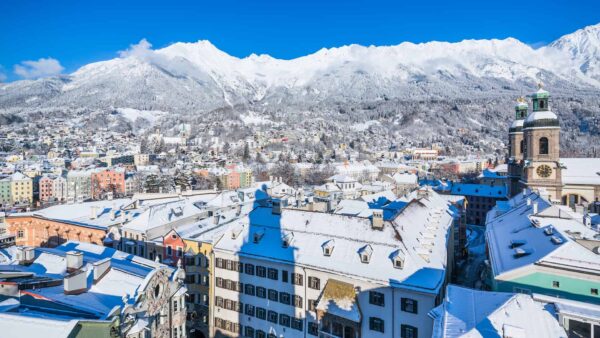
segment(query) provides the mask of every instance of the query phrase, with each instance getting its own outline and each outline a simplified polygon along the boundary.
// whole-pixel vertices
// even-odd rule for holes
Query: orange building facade
[[[113,194],[124,195],[125,193],[125,172],[107,169],[98,172],[92,173],[91,178],[91,193],[93,199],[98,199],[105,193],[112,192]]]
[[[5,221],[7,225],[8,233],[16,235],[16,245],[21,246],[50,247],[55,247],[68,241],[73,240],[101,245],[103,245],[103,240],[106,235],[106,229],[67,223],[47,219],[37,216],[8,216]]]

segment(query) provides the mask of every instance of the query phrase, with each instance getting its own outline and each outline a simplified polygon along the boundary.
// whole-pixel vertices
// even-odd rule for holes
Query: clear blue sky
[[[14,66],[25,60],[35,60],[52,57],[58,60],[68,73],[87,63],[115,57],[118,52],[145,37],[156,49],[174,42],[208,39],[220,49],[230,54],[242,57],[254,53],[266,53],[279,58],[292,58],[314,52],[323,47],[332,47],[355,43],[365,45],[391,45],[405,41],[420,42],[433,40],[454,41],[470,38],[500,38],[513,37],[535,46],[550,42],[559,37],[582,27],[600,22],[600,1],[503,1],[471,1],[449,0],[441,1],[373,0],[357,1],[319,0],[252,0],[240,1],[218,0],[172,1],[86,0],[47,1],[1,0],[0,8],[0,71],[6,75],[8,81],[19,78],[14,73]]]

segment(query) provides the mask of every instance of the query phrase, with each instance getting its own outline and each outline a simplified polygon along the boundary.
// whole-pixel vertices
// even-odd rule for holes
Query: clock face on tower
[[[536,172],[540,177],[545,178],[549,178],[552,173],[552,168],[549,166],[544,164],[537,167]]]

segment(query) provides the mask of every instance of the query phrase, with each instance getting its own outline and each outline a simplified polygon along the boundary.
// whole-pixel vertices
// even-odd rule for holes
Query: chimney
[[[242,211],[242,206],[241,204],[237,204],[236,207],[236,216],[240,216]]]
[[[372,212],[372,228],[375,229],[379,230],[383,229],[383,210],[379,209],[373,209]]]
[[[64,294],[69,295],[75,295],[80,294],[87,291],[87,281],[86,274],[85,270],[79,270],[66,276],[65,277],[63,283],[64,290]]]
[[[17,247],[15,256],[17,260],[20,265],[28,265],[34,262],[35,256],[34,248],[32,247]]]
[[[523,193],[523,197],[526,197],[528,192],[527,189],[528,188],[523,188],[522,193]]]
[[[90,220],[93,220],[97,218],[97,211],[98,207],[96,206],[91,206],[90,209]]]
[[[273,200],[272,205],[272,214],[276,215],[280,215],[281,213],[281,200]]]
[[[219,224],[220,215],[221,214],[215,213],[213,217],[213,222],[215,225]]]
[[[98,261],[94,263],[93,264],[93,272],[94,284],[96,284],[110,269],[111,265],[111,261],[110,256],[106,258]]]
[[[530,206],[532,201],[531,198],[527,198],[527,200],[526,201],[528,206]]]
[[[537,201],[533,203],[533,214],[537,214],[538,212],[538,203]]]
[[[69,273],[80,269],[83,265],[83,255],[81,252],[75,251],[70,251],[66,253],[66,257],[67,271]]]
[[[177,185],[176,188],[176,194],[181,195],[182,192],[181,187],[182,186]]]

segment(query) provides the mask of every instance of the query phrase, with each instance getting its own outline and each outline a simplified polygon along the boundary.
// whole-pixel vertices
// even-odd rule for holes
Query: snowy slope
[[[185,113],[259,101],[270,98],[297,103],[332,100],[339,101],[355,100],[359,101],[397,97],[403,98],[460,97],[476,94],[493,94],[496,88],[521,89],[542,80],[551,88],[579,86],[596,90],[600,87],[600,25],[585,28],[565,36],[543,48],[535,49],[515,39],[493,40],[467,40],[456,43],[434,42],[415,44],[407,42],[396,46],[368,47],[353,45],[321,50],[313,54],[290,60],[279,60],[266,55],[252,55],[241,59],[226,54],[207,41],[192,43],[176,43],[162,49],[138,48],[115,59],[86,65],[70,75],[33,81],[22,81],[0,85],[0,108],[26,107],[81,106],[100,108],[108,106],[121,106],[144,110],[163,110]]]

